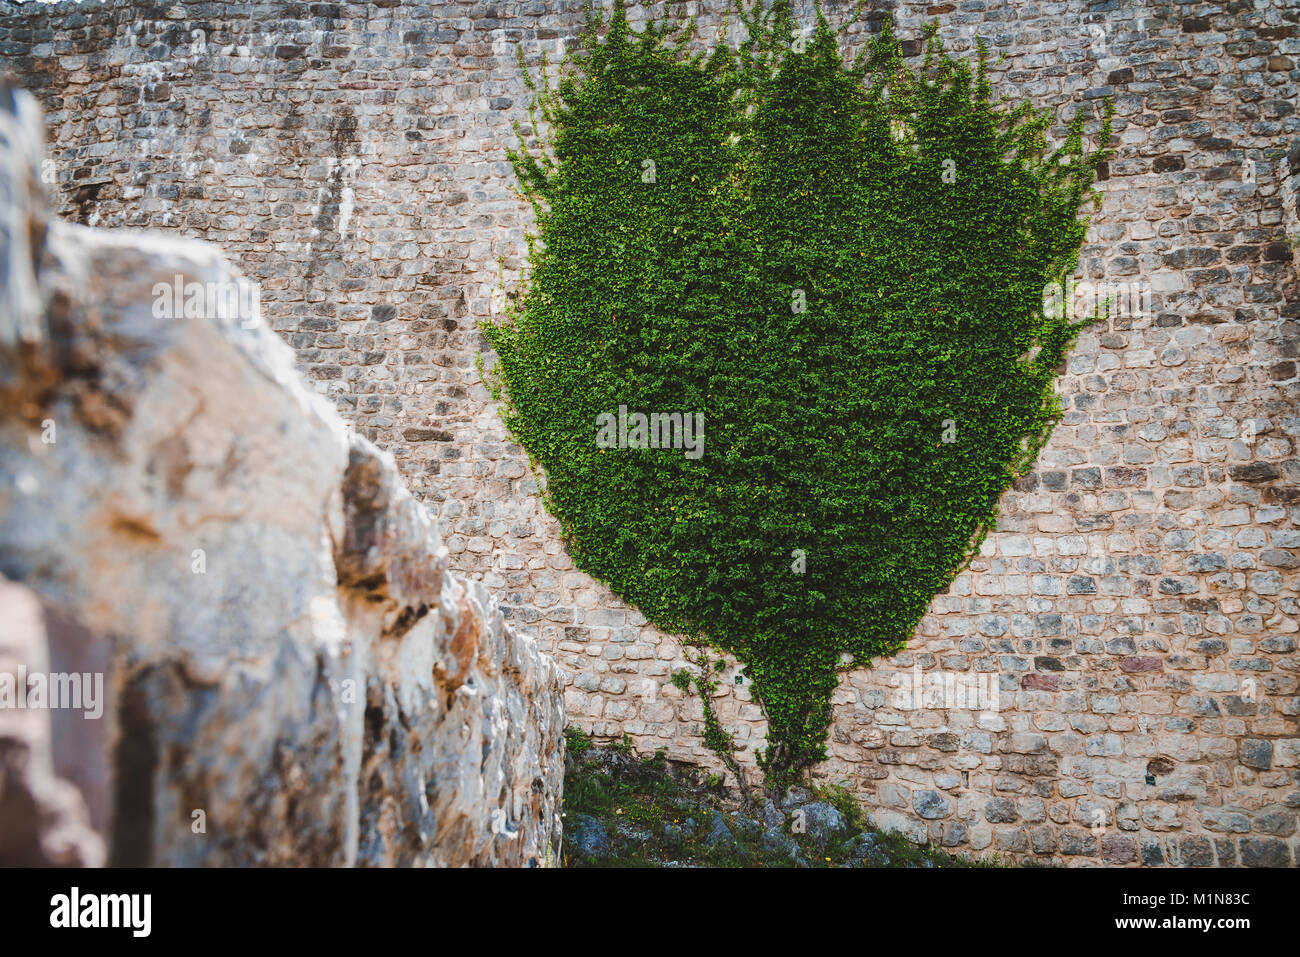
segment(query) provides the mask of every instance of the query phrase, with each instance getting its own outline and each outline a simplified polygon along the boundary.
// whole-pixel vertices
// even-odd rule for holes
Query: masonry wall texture
[[[880,824],[963,851],[1117,866],[1300,865],[1300,661],[1296,647],[1300,553],[1298,214],[1300,10],[1287,0],[1216,3],[967,0],[940,3],[878,2],[847,35],[853,45],[890,13],[906,37],[935,17],[951,50],[967,51],[978,34],[1003,58],[992,67],[996,90],[1068,116],[1114,97],[1117,139],[1076,278],[1149,289],[1150,308],[1085,332],[1059,380],[1066,415],[1032,473],[1008,493],[982,553],[933,604],[905,654],[843,679],[824,777],[848,782]],[[521,43],[530,64],[577,34],[583,2],[108,3],[0,6],[0,54],[49,111],[55,181],[64,213],[89,224],[150,226],[215,241],[259,282],[267,318],[295,350],[298,364],[359,430],[393,454],[416,493],[437,510],[454,568],[504,594],[510,621],[554,651],[568,672],[568,719],[604,738],[630,735],[639,750],[717,766],[699,741],[699,708],[667,682],[682,660],[680,644],[570,565],[522,452],[509,442],[475,368],[495,286],[518,278],[528,220],[503,154],[529,101],[514,49]],[[727,669],[720,711],[751,759],[763,742],[761,712]],[[997,681],[997,711],[954,706],[955,688],[980,675]],[[950,688],[918,709],[903,697],[916,672]],[[725,3],[687,3],[708,33]],[[853,3],[827,0],[822,7],[838,23]]]

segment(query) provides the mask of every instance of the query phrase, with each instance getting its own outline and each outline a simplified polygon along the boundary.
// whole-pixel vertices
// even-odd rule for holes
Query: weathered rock
[[[917,791],[913,796],[912,807],[920,817],[930,820],[945,817],[952,812],[952,803],[949,798],[933,790]]]
[[[992,823],[1008,823],[1013,822],[1017,819],[1014,802],[1008,798],[998,797],[989,799],[985,805],[985,819]]]
[[[538,865],[557,861],[564,725],[559,673],[533,641],[510,630],[486,587],[452,576],[432,518],[407,492],[391,456],[354,435],[294,371],[292,353],[262,321],[241,277],[213,245],[47,221],[38,177],[40,132],[31,98],[6,88],[0,100],[0,279],[0,372],[0,571],[39,597],[44,621],[75,621],[91,651],[105,660],[108,733],[84,749],[107,770],[80,783],[85,805],[106,808],[103,832],[112,865]],[[92,847],[27,826],[24,853],[94,864]],[[32,774],[39,752],[8,745],[3,772],[19,801],[44,778]],[[175,288],[200,290],[199,311],[170,318],[161,298]],[[24,838],[5,829],[6,847]]]
[[[715,809],[708,820],[706,833],[704,838],[706,845],[713,848],[722,847],[730,848],[736,846],[736,839],[724,816]]]
[[[790,787],[782,797],[781,804],[781,808],[788,812],[811,801],[813,796],[809,789],[801,787]]]
[[[570,836],[570,844],[580,853],[590,858],[597,858],[609,852],[611,845],[603,824],[597,818],[584,814],[576,814],[569,820]]]
[[[0,866],[98,866],[104,861],[104,843],[92,827],[83,795],[75,784],[61,776],[51,741],[51,712],[47,709],[22,709],[0,708]],[[40,602],[28,589],[0,579],[0,609],[4,609],[0,630],[0,675],[18,675],[23,667],[40,674],[58,670],[51,666]]]
[[[764,798],[759,805],[759,815],[764,825],[769,828],[774,827],[778,828],[782,827],[785,821],[785,816],[782,812],[770,798]]]
[[[874,866],[884,863],[887,857],[884,847],[878,836],[870,832],[863,832],[857,836],[844,847],[844,855],[856,866]]]
[[[827,802],[813,802],[797,808],[794,812],[794,820],[803,827],[803,832],[819,845],[824,844],[829,840],[843,835],[847,829],[846,823],[838,810]]]
[[[787,861],[797,866],[807,866],[807,862],[798,844],[778,827],[774,826],[767,828],[763,833],[762,844],[765,850],[773,855],[778,859]]]

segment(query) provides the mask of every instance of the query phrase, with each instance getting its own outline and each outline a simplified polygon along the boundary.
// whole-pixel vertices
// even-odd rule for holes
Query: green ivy
[[[822,757],[839,672],[902,649],[932,599],[968,561],[996,517],[999,497],[1030,465],[1060,414],[1052,383],[1079,326],[1043,307],[1044,288],[1073,273],[1087,224],[1078,214],[1107,150],[1085,151],[1082,110],[1058,149],[1048,149],[1049,114],[992,100],[983,46],[973,63],[949,57],[930,28],[920,69],[909,68],[888,25],[851,64],[824,17],[804,43],[786,2],[736,7],[746,40],[690,55],[693,24],[663,22],[632,32],[620,5],[609,18],[592,13],[580,48],[566,60],[558,84],[533,85],[546,140],[510,156],[537,219],[526,286],[506,320],[483,327],[500,360],[491,376],[509,428],[544,477],[546,506],[557,517],[573,561],[666,630],[706,641],[740,659],[767,720],[768,749],[759,758],[771,784],[784,787]],[[600,448],[597,417],[621,407],[640,412],[704,414],[704,454],[693,458],[679,448]],[[1110,138],[1109,106],[1095,131],[1102,148]]]

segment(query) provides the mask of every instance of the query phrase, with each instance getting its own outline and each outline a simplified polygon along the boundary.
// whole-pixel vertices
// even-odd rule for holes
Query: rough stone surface
[[[813,802],[798,808],[794,813],[794,819],[816,843],[823,844],[832,839],[843,835],[847,830],[847,825],[839,811],[827,802]]]
[[[51,711],[34,709],[24,711],[0,710],[0,864],[7,866],[98,866],[104,861],[104,844],[99,834],[93,829],[83,793],[61,774],[68,769],[57,767],[52,742]],[[53,666],[39,599],[26,588],[0,579],[0,606],[5,612],[0,628],[0,674],[17,674],[20,666],[44,673],[63,669]]]
[[[719,812],[714,810],[707,821],[705,842],[709,847],[727,847],[734,846],[736,841],[731,829],[728,825],[726,818]]]
[[[868,831],[859,835],[849,844],[846,853],[851,856],[869,861],[885,858],[886,853],[878,836]]]
[[[1209,838],[1203,852],[1226,866],[1275,860],[1274,841],[1294,866],[1300,842],[1265,830],[1300,801],[1300,669],[1296,651],[1300,517],[1297,410],[1300,297],[1296,279],[1299,10],[1288,0],[1219,6],[1145,2],[1101,6],[1083,1],[934,4],[878,1],[847,35],[854,45],[890,11],[907,37],[936,16],[951,50],[969,51],[977,34],[1003,59],[989,66],[995,90],[1065,114],[1111,95],[1117,107],[1115,145],[1076,279],[1145,284],[1151,307],[1088,329],[1069,358],[1059,384],[1066,414],[1032,473],[1007,494],[983,553],[935,600],[904,655],[843,679],[824,775],[849,782],[879,823],[968,852],[1049,858],[1073,865],[1176,865],[1184,836]],[[681,645],[571,566],[521,451],[508,441],[474,366],[501,259],[508,286],[521,269],[527,210],[513,194],[504,152],[516,118],[530,131],[514,44],[521,41],[530,64],[576,35],[584,3],[262,4],[251,18],[243,5],[179,2],[157,8],[110,0],[100,6],[0,7],[0,55],[46,103],[55,135],[52,167],[63,214],[86,222],[155,226],[216,241],[260,284],[267,320],[293,347],[298,364],[359,430],[393,454],[417,495],[437,511],[453,569],[504,594],[503,613],[565,666],[567,719],[606,740],[629,734],[639,750],[719,768],[700,742],[700,708],[667,681],[683,661]],[[718,710],[748,764],[765,739],[761,712],[727,671]],[[1000,695],[996,711],[953,705],[957,678],[992,679]],[[940,706],[901,706],[914,670],[941,684]],[[719,1],[696,4],[704,31],[718,24]],[[1105,837],[1137,837],[1137,856]],[[847,4],[823,4],[835,21]]]
[[[798,866],[807,866],[807,862],[798,844],[790,837],[783,832],[779,826],[769,826],[763,832],[762,840],[764,849],[773,855],[776,859],[788,861]]]
[[[407,492],[391,457],[350,431],[294,370],[291,352],[251,309],[222,309],[189,318],[158,317],[156,283],[237,288],[241,278],[214,245],[169,236],[93,229],[48,219],[40,186],[40,116],[30,96],[0,87],[0,299],[17,307],[0,315],[0,570],[16,584],[4,586],[3,664],[59,672],[61,664],[102,657],[106,704],[101,719],[69,718],[81,731],[60,732],[63,711],[0,710],[0,771],[4,784],[0,853],[7,862],[98,863],[118,865],[545,865],[558,858],[563,758],[561,681],[554,661],[508,625],[484,585],[452,575],[432,517]],[[59,757],[68,744],[82,744],[82,767],[63,772]],[[67,622],[76,622],[83,648],[55,648]],[[82,833],[102,808],[102,843]]]
[[[601,822],[588,814],[578,814],[569,823],[572,833],[571,844],[582,854],[596,859],[610,850],[610,841]]]

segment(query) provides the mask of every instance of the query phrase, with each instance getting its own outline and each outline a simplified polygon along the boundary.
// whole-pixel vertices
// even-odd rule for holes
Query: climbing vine
[[[714,697],[719,684],[715,673],[726,668],[725,660],[712,658],[702,638],[698,637],[688,642],[683,655],[694,670],[680,669],[672,674],[671,683],[684,693],[696,692],[700,700],[703,725],[703,742],[733,774],[741,793],[743,802],[748,808],[752,803],[750,790],[736,756],[736,744],[732,735],[722,724],[714,707]]]
[[[527,281],[506,319],[484,325],[499,360],[490,376],[511,431],[545,477],[545,506],[557,517],[573,561],[669,632],[697,635],[741,661],[767,720],[767,749],[759,758],[770,785],[785,787],[823,757],[838,673],[901,649],[931,600],[969,560],[996,516],[998,498],[1031,464],[1059,415],[1052,381],[1079,327],[1065,311],[1044,308],[1043,290],[1073,272],[1087,223],[1080,215],[1110,135],[1110,116],[1079,112],[1052,149],[1048,113],[993,101],[983,46],[974,61],[949,57],[931,28],[915,69],[888,25],[849,63],[825,18],[804,33],[785,2],[740,4],[734,9],[745,39],[692,54],[693,23],[667,20],[634,32],[619,5],[610,16],[591,12],[581,45],[566,58],[557,81],[536,83],[535,130],[522,130],[511,162],[536,214]],[[1084,148],[1088,120],[1102,149]]]

